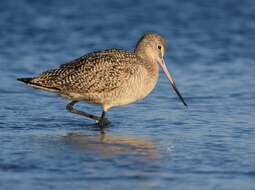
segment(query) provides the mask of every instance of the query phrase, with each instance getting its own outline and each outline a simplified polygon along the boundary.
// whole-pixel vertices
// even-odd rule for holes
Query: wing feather
[[[126,51],[115,49],[111,49],[98,52],[90,53],[72,61],[65,64],[60,65],[59,69],[50,70],[43,73],[39,76],[34,79],[34,82],[39,84],[48,88],[52,88],[59,89],[59,91],[66,91],[76,93],[95,93],[108,92],[113,90],[122,86],[125,81],[130,79],[137,71],[137,64],[133,64],[137,62],[137,57],[133,54]]]

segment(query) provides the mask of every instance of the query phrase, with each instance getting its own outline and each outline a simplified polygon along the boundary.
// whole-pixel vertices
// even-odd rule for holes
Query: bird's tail
[[[43,82],[39,80],[36,79],[38,78],[17,78],[17,80],[23,82],[28,85],[36,88],[48,91],[56,92],[60,90],[55,87],[47,85]]]
[[[27,84],[30,84],[33,78],[17,78],[17,80],[23,82]]]

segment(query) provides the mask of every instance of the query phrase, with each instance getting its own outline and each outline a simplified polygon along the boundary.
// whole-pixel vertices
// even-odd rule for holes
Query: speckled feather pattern
[[[137,69],[138,65],[136,63],[142,61],[133,54],[122,50],[112,49],[91,53],[88,54],[68,63],[62,65],[57,69],[51,70],[44,72],[40,75],[32,80],[32,82],[47,88],[51,88],[56,89],[61,92],[66,91],[76,93],[98,93],[102,92],[111,91],[115,89],[120,87],[124,82],[137,73]]]

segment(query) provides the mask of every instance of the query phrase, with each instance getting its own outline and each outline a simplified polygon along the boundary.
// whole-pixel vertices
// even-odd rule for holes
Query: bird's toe
[[[110,123],[108,119],[106,118],[102,118],[104,119],[100,119],[98,122],[98,126],[101,127],[105,127]]]

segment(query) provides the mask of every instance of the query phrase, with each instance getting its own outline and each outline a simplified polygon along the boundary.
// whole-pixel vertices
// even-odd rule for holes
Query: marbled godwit
[[[106,112],[113,107],[129,104],[141,99],[148,95],[154,88],[158,79],[159,71],[159,66],[161,67],[169,80],[173,88],[185,106],[187,105],[178,90],[174,80],[167,68],[163,58],[167,43],[163,37],[155,33],[146,33],[141,37],[136,46],[134,52],[130,52],[118,49],[112,49],[90,53],[72,61],[62,65],[57,69],[49,70],[35,77],[29,78],[19,78],[17,79],[31,86],[48,91],[54,92],[68,99],[72,100],[66,107],[67,110],[73,113],[81,115],[98,121],[100,126],[105,125],[108,121],[105,116]],[[101,117],[77,110],[73,106],[80,101],[84,101],[101,105],[103,109]]]

